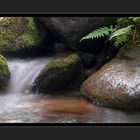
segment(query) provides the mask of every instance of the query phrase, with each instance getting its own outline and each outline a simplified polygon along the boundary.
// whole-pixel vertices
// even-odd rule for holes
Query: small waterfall
[[[46,58],[38,58],[36,59],[24,59],[26,60],[21,59],[17,59],[9,60],[8,64],[11,75],[9,83],[9,86],[5,94],[15,94],[24,93],[26,92],[33,81],[43,67],[44,65],[48,63],[49,57],[48,59]]]
[[[10,73],[10,79],[8,87],[6,90],[0,93],[0,122],[9,122],[14,121],[18,122],[18,120],[20,121],[26,118],[30,119],[30,114],[28,117],[28,112],[26,115],[26,110],[18,110],[18,106],[23,102],[33,101],[39,96],[37,94],[35,97],[35,95],[28,92],[28,90],[33,81],[38,74],[41,70],[48,62],[51,59],[49,58],[35,58],[31,59],[9,59],[8,61],[8,65]]]

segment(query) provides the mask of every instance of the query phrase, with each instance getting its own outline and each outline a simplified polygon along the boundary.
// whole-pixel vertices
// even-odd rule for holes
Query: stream
[[[118,110],[105,108],[96,106],[90,103],[80,96],[80,91],[76,90],[72,91],[59,91],[57,95],[46,95],[30,93],[29,88],[33,81],[44,65],[48,63],[51,57],[46,58],[42,58],[24,59],[8,59],[8,65],[10,70],[11,76],[7,90],[0,94],[0,123],[133,123],[140,122],[140,112],[126,112]]]

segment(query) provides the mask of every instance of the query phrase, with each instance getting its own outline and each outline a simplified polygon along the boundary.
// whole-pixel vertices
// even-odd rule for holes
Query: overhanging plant
[[[113,43],[116,47],[120,46],[124,46],[128,48],[139,47],[140,47],[140,17],[121,17],[117,19],[117,24],[114,26],[112,25],[108,27],[102,27],[98,29],[97,29],[85,36],[80,40],[80,42],[84,40],[91,39],[97,39],[103,37],[107,37],[109,41]]]

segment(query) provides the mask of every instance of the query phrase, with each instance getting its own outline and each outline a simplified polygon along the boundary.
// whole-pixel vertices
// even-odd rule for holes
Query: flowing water
[[[43,67],[52,58],[38,58],[34,59],[10,59],[8,64],[10,70],[11,76],[8,88],[6,91],[0,94],[0,123],[121,123],[121,122],[125,123],[129,123],[140,122],[140,112],[125,112],[118,110],[104,108],[95,106],[96,105],[91,104],[81,97],[79,91],[59,91],[57,95],[50,95],[34,94],[29,91],[30,86],[37,75]]]

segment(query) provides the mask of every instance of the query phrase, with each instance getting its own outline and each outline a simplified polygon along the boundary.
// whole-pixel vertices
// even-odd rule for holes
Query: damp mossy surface
[[[2,53],[6,51],[14,51],[20,49],[26,48],[30,48],[38,45],[40,40],[37,26],[36,25],[33,17],[4,17],[0,19],[0,53]]]
[[[0,56],[0,90],[5,87],[8,82],[10,74],[9,71],[7,62],[6,58],[4,58],[1,54]]]
[[[46,67],[45,66],[44,70],[47,70],[51,68],[60,68],[65,67],[76,64],[78,60],[79,61],[80,60],[79,56],[77,54],[73,54],[69,56],[64,58],[60,58],[50,61]]]

